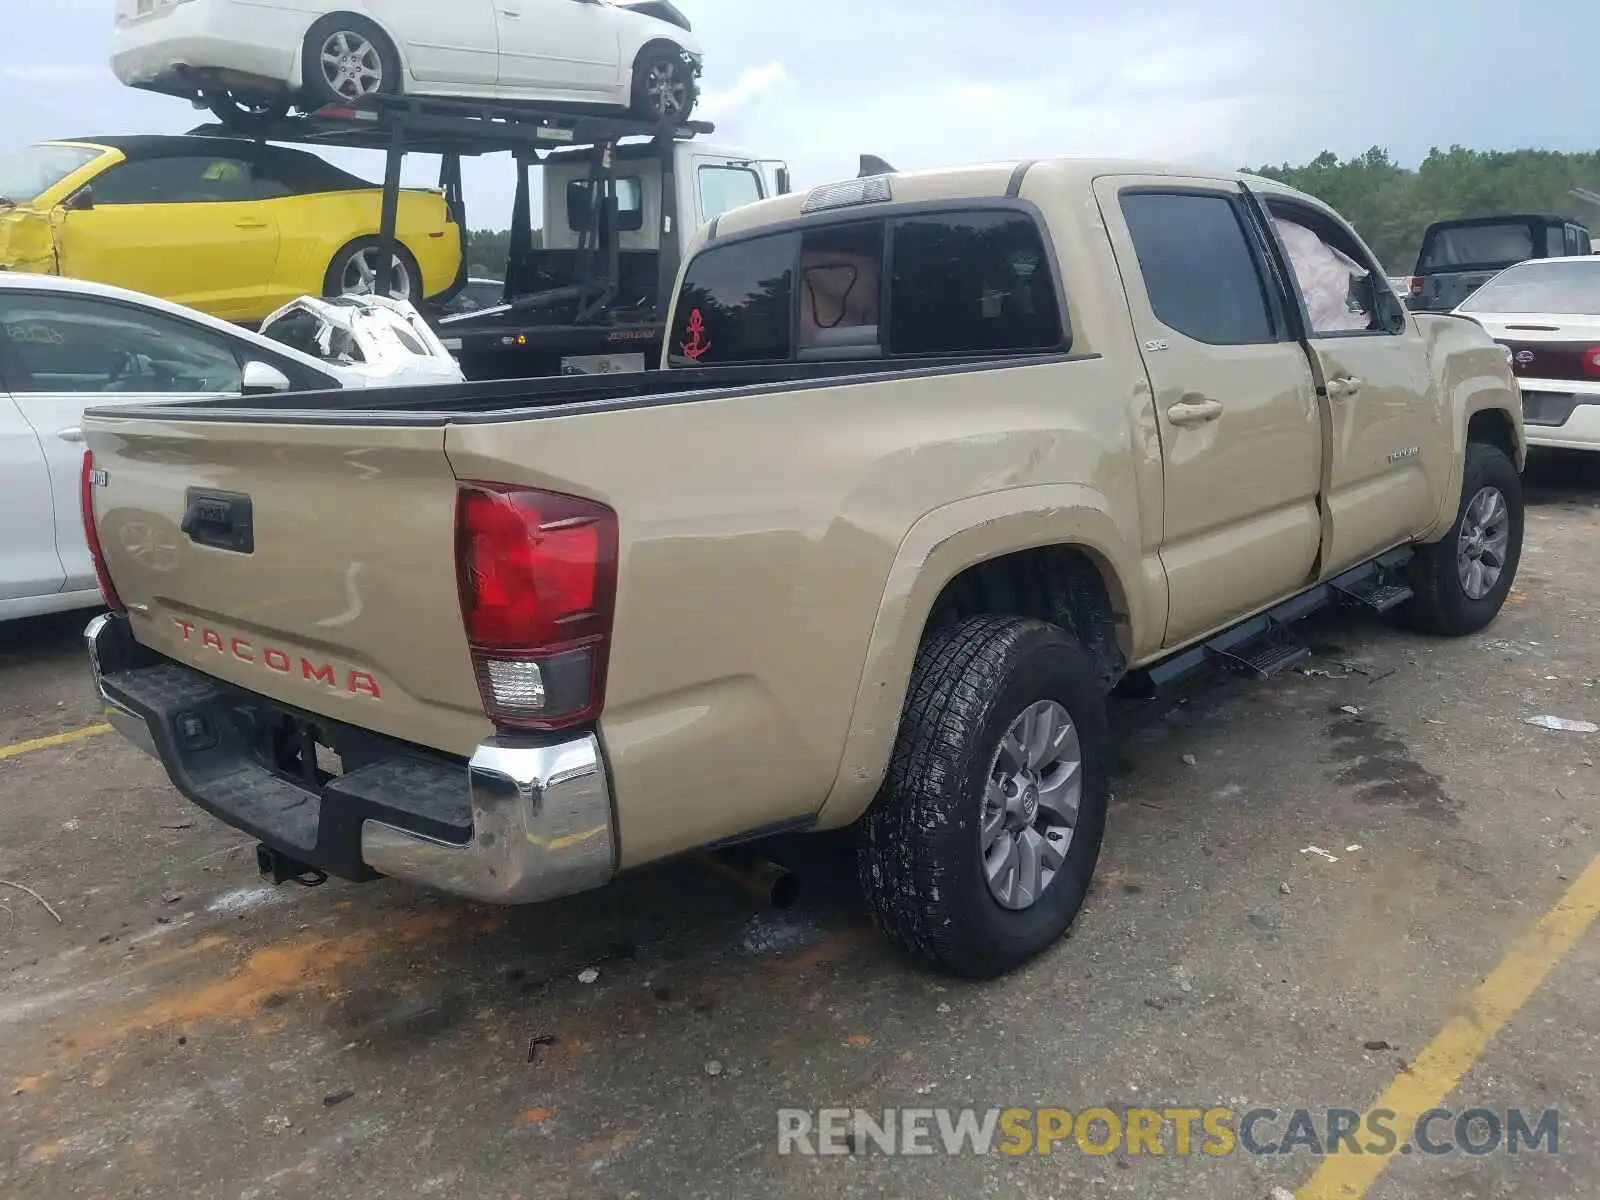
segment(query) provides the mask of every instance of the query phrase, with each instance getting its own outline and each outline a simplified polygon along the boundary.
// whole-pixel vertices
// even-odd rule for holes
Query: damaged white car
[[[314,359],[339,375],[345,387],[370,387],[463,382],[465,378],[458,364],[419,312],[408,302],[375,295],[354,295],[320,299],[303,296],[271,314],[261,325],[260,335]]]

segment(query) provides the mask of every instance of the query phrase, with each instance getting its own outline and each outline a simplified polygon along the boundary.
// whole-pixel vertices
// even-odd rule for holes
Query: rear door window
[[[950,356],[1064,351],[1068,340],[1055,277],[1039,227],[1027,213],[997,209],[932,213],[810,227],[799,233],[765,235],[707,249],[690,264],[676,310],[670,352],[675,365],[849,358]]]
[[[1231,197],[1198,193],[1130,192],[1121,196],[1121,208],[1132,239],[1152,311],[1163,324],[1192,339],[1211,345],[1243,345],[1276,341],[1280,326],[1236,202]]]

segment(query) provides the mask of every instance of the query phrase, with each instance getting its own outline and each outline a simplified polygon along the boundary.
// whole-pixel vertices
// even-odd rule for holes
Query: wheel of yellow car
[[[1063,629],[1039,620],[980,615],[929,634],[918,655],[886,781],[860,832],[859,880],[876,922],[891,942],[911,957],[953,975],[990,978],[1020,966],[1061,938],[1083,905],[1100,849],[1109,797],[1109,739],[1103,690],[1092,660]]]
[[[377,94],[399,94],[402,90],[402,68],[399,54],[386,34],[374,22],[352,14],[339,13],[325,17],[313,24],[303,47],[303,95],[305,106],[313,110],[332,105],[348,105]]]
[[[323,290],[325,296],[374,294],[382,251],[381,238],[369,235],[349,243],[335,255],[325,275]],[[389,294],[393,298],[419,303],[423,298],[423,281],[419,266],[410,252],[403,246],[397,246],[393,260]]]
[[[290,101],[287,96],[268,93],[253,93],[219,89],[206,91],[202,98],[209,109],[226,128],[247,130],[257,128],[283,119],[289,113]]]
[[[630,111],[638,119],[655,123],[666,121],[676,122],[688,119],[697,101],[697,89],[691,68],[680,47],[669,42],[657,42],[646,46],[639,54],[634,66]]]

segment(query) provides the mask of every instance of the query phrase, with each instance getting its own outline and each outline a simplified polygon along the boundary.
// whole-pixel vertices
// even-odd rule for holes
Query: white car
[[[652,121],[687,118],[695,102],[702,53],[687,19],[666,0],[294,0],[117,0],[111,66],[124,84],[202,101],[225,121],[240,123],[283,116],[293,104],[307,111],[347,104],[374,93],[606,106]]]
[[[124,289],[50,276],[0,272],[0,620],[97,605],[100,595],[81,520],[82,436],[78,427],[85,407],[283,392],[462,380],[460,370],[435,337],[417,338],[403,303],[365,296],[339,305],[297,301],[274,318],[282,323],[303,312],[330,328],[350,331],[357,355],[330,334],[328,361],[190,309]],[[377,328],[381,323],[394,338],[391,344]]]
[[[1533,259],[1508,267],[1492,277],[1453,311],[1475,321],[1506,348],[1522,392],[1527,442],[1533,446],[1600,451],[1600,258],[1588,255]]]

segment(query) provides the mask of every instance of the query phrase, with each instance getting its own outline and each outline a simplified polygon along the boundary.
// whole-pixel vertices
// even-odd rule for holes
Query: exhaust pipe
[[[729,850],[711,852],[697,856],[700,863],[745,891],[759,902],[781,912],[790,908],[799,900],[800,878],[781,865],[758,857]]]

